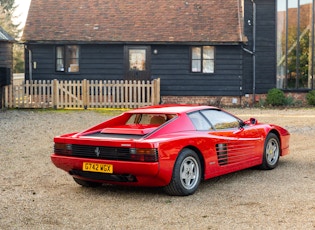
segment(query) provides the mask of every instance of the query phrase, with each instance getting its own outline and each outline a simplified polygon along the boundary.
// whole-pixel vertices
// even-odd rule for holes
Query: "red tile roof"
[[[27,41],[68,41],[111,42],[149,42],[153,43],[166,42],[241,42],[244,40],[242,32],[242,15],[241,0],[124,0],[78,0],[74,1],[56,0],[32,0],[22,40]]]

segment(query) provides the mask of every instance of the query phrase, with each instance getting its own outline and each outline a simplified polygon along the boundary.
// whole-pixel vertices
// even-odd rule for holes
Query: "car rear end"
[[[143,135],[131,134],[110,134],[98,132],[92,132],[94,133],[77,136],[75,133],[60,136],[54,138],[54,152],[50,157],[55,166],[62,169],[67,172],[72,176],[79,179],[102,183],[125,184],[132,185],[155,186],[164,186],[167,182],[162,178],[158,178],[159,168],[159,161],[158,144],[143,140]]]

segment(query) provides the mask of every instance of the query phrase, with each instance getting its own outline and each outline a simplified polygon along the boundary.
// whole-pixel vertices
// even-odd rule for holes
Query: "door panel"
[[[245,167],[256,163],[260,161],[264,143],[262,138],[262,135],[258,129],[249,126],[245,126],[244,128],[226,131],[227,130],[216,133],[211,133],[216,135],[228,137],[226,140],[222,139],[222,143],[216,144],[216,149],[218,160],[219,166],[230,167],[234,168],[238,166],[242,167],[241,165],[245,166]]]
[[[150,68],[150,59],[151,50],[150,46],[125,46],[125,80],[150,80],[151,73]]]
[[[213,145],[209,147],[213,151],[211,155],[212,157],[206,159],[206,165],[210,166],[206,168],[205,175],[206,179],[247,168],[260,164],[262,159],[262,151],[264,142],[259,133],[259,130],[258,132],[249,127],[246,127],[241,131],[231,129],[229,130],[213,131],[209,133],[211,135],[212,143]]]

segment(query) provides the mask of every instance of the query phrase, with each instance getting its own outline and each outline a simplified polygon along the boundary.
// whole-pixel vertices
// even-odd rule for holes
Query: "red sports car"
[[[162,105],[146,107],[125,112],[120,115],[88,129],[82,132],[66,134],[54,138],[54,152],[51,156],[52,163],[69,173],[77,183],[83,186],[99,186],[103,184],[116,184],[132,186],[147,186],[164,187],[166,192],[171,195],[189,195],[194,193],[198,188],[200,181],[255,166],[259,166],[263,169],[273,169],[278,165],[279,157],[289,153],[289,132],[285,129],[276,125],[260,124],[254,118],[244,121],[233,115],[216,107],[206,106],[176,105]]]

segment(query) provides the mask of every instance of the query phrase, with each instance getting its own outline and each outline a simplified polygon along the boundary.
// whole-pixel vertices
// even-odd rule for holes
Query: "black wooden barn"
[[[2,91],[3,86],[8,85],[12,83],[13,55],[13,45],[15,41],[1,26],[0,29],[0,108],[2,108],[2,100],[3,94],[2,96],[3,89]]]
[[[69,80],[89,79],[94,80],[121,80],[125,79],[140,80],[161,79],[161,90],[162,102],[172,101],[176,98],[201,98],[226,96],[231,97],[250,97],[256,94],[264,94],[270,89],[276,87],[276,1],[270,0],[227,0],[223,1],[211,0],[162,0],[156,1],[140,0],[136,1],[128,0],[123,1],[117,0],[64,1],[58,0],[32,0],[22,39],[25,45],[25,60],[26,80],[50,80],[54,79]]]

